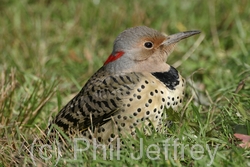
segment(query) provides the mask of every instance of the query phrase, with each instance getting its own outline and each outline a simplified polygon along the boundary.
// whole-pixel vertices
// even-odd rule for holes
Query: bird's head
[[[116,39],[114,43],[113,51],[104,64],[107,70],[111,72],[119,72],[117,73],[124,72],[159,72],[168,71],[170,67],[166,62],[169,55],[173,50],[176,43],[183,39],[199,33],[201,31],[188,31],[175,34],[168,36],[153,29],[149,28],[145,26],[140,26],[136,27],[130,28],[121,33]]]

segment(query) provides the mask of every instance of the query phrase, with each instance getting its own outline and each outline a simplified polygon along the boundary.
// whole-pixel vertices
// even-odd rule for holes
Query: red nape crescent
[[[121,57],[124,53],[123,51],[118,51],[120,52],[116,52],[115,55],[111,54],[105,62],[104,65],[105,65],[116,60]]]

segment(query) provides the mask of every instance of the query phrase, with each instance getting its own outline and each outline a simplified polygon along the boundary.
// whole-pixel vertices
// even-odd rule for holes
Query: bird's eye
[[[152,48],[153,47],[153,43],[151,42],[145,42],[144,45],[146,48]]]

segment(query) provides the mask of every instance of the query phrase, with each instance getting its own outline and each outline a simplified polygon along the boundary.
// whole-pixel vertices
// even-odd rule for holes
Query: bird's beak
[[[187,38],[189,37],[200,33],[200,31],[196,30],[191,30],[193,31],[188,31],[182,32],[167,36],[166,40],[164,40],[162,44],[167,46],[168,45],[176,43],[183,39]]]

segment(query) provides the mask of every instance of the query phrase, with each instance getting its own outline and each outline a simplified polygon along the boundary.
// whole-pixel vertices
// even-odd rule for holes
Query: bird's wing
[[[129,73],[123,74],[109,75],[105,74],[102,68],[96,73],[90,79],[78,94],[61,110],[53,122],[67,131],[70,128],[76,129],[81,131],[85,131],[90,127],[100,126],[111,120],[111,116],[112,116],[121,111],[123,105],[122,101],[130,94],[135,87],[138,82],[139,82],[140,78],[138,73]]]

